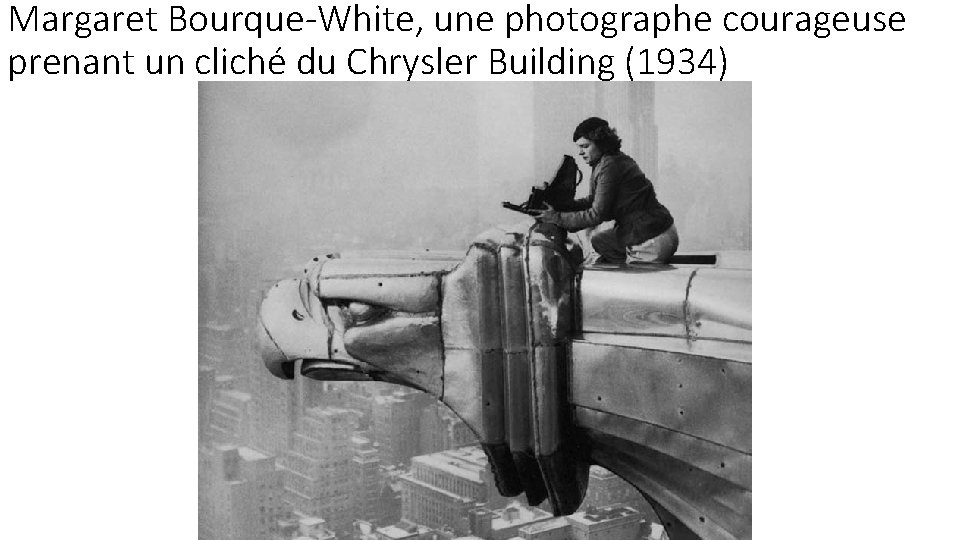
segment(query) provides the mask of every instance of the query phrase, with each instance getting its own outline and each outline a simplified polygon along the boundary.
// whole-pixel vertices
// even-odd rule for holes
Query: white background
[[[951,339],[956,326],[956,173],[950,165],[957,144],[956,6],[913,2],[820,2],[820,9],[903,11],[907,19],[904,33],[842,34],[820,41],[808,33],[725,34],[716,21],[710,33],[673,35],[655,42],[640,34],[606,41],[583,33],[537,34],[506,42],[502,34],[401,36],[397,34],[328,36],[304,32],[259,40],[246,35],[114,33],[79,40],[68,34],[10,33],[9,5],[0,17],[3,55],[0,226],[2,233],[3,331],[6,365],[2,385],[4,491],[15,498],[5,506],[4,538],[61,534],[99,537],[189,538],[196,534],[197,77],[33,76],[7,82],[6,61],[13,52],[57,53],[182,51],[185,57],[218,46],[350,48],[371,45],[406,53],[437,46],[481,53],[490,47],[573,46],[578,52],[623,52],[629,44],[700,48],[724,46],[729,62],[727,79],[753,81],[754,301],[756,328],[754,519],[756,538],[885,538],[904,534],[935,538],[951,536],[958,475],[955,445],[958,371]],[[154,8],[164,14],[168,4],[92,2],[43,4],[39,10],[121,10]],[[599,11],[672,9],[672,3],[606,2],[576,5],[539,3]],[[411,10],[426,28],[434,11],[450,5],[406,2],[391,7]],[[234,5],[230,9],[313,10],[314,4],[265,3]],[[681,4],[686,11],[708,9],[714,14],[746,9],[742,3]],[[502,24],[503,2],[457,3],[456,9],[488,9]],[[799,2],[765,3],[767,10],[800,11]],[[191,2],[187,9],[211,11],[213,2]]]

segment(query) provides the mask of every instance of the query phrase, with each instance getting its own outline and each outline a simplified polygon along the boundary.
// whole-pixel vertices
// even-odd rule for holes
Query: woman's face
[[[593,141],[583,137],[582,137],[574,141],[579,150],[579,156],[591,167],[598,163],[602,156],[602,152]]]

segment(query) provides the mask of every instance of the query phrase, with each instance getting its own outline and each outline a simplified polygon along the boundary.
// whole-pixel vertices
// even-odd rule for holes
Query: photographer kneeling
[[[593,262],[620,264],[634,262],[664,263],[676,252],[679,241],[672,215],[657,199],[653,185],[633,159],[620,151],[621,139],[607,121],[596,117],[591,117],[580,123],[574,131],[573,140],[579,150],[580,157],[592,167],[590,196],[577,200],[564,208],[535,211],[534,216],[538,221],[555,224],[568,231],[574,232],[614,220],[614,228],[592,234],[591,243],[599,258]]]

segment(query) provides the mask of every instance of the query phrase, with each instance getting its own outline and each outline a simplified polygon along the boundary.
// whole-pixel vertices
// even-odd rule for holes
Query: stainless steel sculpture
[[[273,374],[291,380],[298,367],[302,376],[320,380],[380,380],[422,389],[446,403],[477,435],[488,456],[500,491],[508,497],[524,493],[531,505],[548,498],[557,516],[574,512],[581,504],[592,462],[608,468],[636,486],[658,512],[671,538],[751,538],[751,277],[749,254],[721,253],[710,256],[676,258],[676,264],[629,267],[583,267],[579,248],[565,242],[565,233],[549,225],[535,225],[523,233],[494,230],[480,236],[463,256],[446,253],[373,253],[316,258],[300,278],[279,282],[266,295],[261,308],[259,328],[263,359]]]

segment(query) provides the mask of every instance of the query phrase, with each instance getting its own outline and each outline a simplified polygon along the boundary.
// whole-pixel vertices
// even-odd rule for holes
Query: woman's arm
[[[597,179],[595,190],[592,196],[575,202],[589,201],[589,205],[578,211],[559,213],[559,223],[562,228],[571,231],[577,231],[585,228],[594,227],[606,221],[613,219],[614,215],[617,177],[619,171],[612,161],[602,160],[595,174]]]

